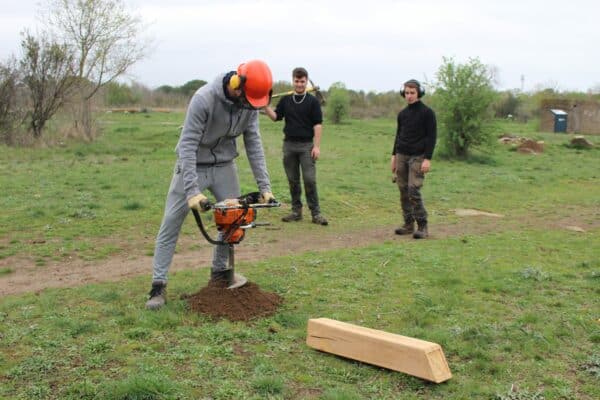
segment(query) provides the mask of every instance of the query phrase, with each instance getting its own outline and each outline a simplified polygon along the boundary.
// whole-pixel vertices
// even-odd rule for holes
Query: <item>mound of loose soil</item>
[[[278,295],[274,293],[264,292],[255,284],[250,282],[239,288],[227,289],[225,282],[209,282],[209,284],[198,292],[194,294],[182,296],[186,299],[191,310],[218,319],[224,318],[233,321],[247,321],[259,317],[269,316],[275,313],[282,302],[282,298]]]
[[[542,141],[535,141],[530,139],[526,139],[522,141],[522,143],[517,147],[518,152],[522,153],[535,154],[543,153],[544,151],[544,142]]]

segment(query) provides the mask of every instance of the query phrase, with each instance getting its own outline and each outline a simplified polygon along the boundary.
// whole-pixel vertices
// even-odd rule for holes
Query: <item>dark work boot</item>
[[[146,303],[146,308],[152,310],[156,310],[162,307],[166,302],[166,282],[160,281],[156,281],[152,283],[152,287],[149,295],[149,299]]]
[[[427,221],[419,221],[417,222],[418,228],[417,226],[417,231],[414,232],[413,237],[413,238],[418,239],[423,239],[428,237],[428,232]]]
[[[414,231],[414,221],[412,222],[405,222],[405,224],[403,226],[396,229],[395,230],[395,234],[400,235],[412,234]]]
[[[321,214],[317,214],[312,216],[312,223],[314,223],[320,225],[327,226],[328,224],[328,220]]]
[[[302,220],[302,212],[300,211],[294,211],[294,209],[291,213],[286,216],[282,217],[282,221],[285,222],[299,221]]]

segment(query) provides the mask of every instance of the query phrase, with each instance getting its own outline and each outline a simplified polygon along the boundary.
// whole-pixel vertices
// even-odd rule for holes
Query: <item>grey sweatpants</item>
[[[183,181],[180,165],[176,164],[166,201],[164,215],[156,240],[153,262],[153,282],[160,281],[166,283],[168,271],[170,267],[175,250],[177,240],[184,220],[190,210],[188,206]],[[201,191],[208,189],[214,196],[217,202],[230,198],[236,198],[240,196],[240,189],[236,164],[233,161],[224,165],[212,166],[197,166],[198,183]],[[216,245],[213,255],[212,270],[217,271],[226,269],[228,262],[228,245]]]

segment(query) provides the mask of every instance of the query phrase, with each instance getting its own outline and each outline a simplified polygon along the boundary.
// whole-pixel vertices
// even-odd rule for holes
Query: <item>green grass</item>
[[[102,115],[103,134],[95,143],[73,143],[61,148],[19,149],[0,147],[0,184],[5,194],[0,199],[0,206],[5,211],[0,216],[0,259],[15,256],[27,256],[42,264],[76,257],[91,260],[129,252],[129,244],[155,235],[162,216],[164,202],[175,160],[174,151],[183,114],[161,114]],[[437,215],[446,215],[454,208],[484,208],[523,216],[533,210],[538,214],[577,205],[580,192],[589,192],[584,205],[588,208],[598,204],[597,168],[598,150],[579,150],[566,148],[567,135],[537,133],[530,135],[530,125],[506,125],[505,132],[526,134],[547,142],[547,152],[537,156],[524,156],[500,148],[494,156],[481,156],[476,164],[434,159],[432,172],[426,179],[425,197],[434,221]],[[324,214],[333,214],[336,222],[331,228],[342,231],[356,226],[356,219],[373,226],[390,221],[390,215],[397,215],[397,189],[392,183],[388,165],[394,132],[394,121],[381,119],[326,126],[318,169],[319,192]],[[274,194],[285,202],[289,202],[287,182],[281,164],[281,123],[276,124],[262,118],[262,129]],[[243,191],[257,190],[240,142],[240,173]],[[184,234],[194,233],[194,225],[184,226]]]
[[[568,135],[532,132],[530,125],[504,124],[504,130],[546,141],[546,152],[536,156],[523,155],[500,146],[494,154],[481,154],[474,163],[435,159],[423,190],[435,234],[437,226],[453,226],[453,234],[422,241],[389,239],[377,244],[342,250],[316,251],[241,265],[263,290],[277,292],[285,301],[276,315],[247,323],[217,322],[188,311],[180,295],[197,291],[206,281],[206,270],[195,269],[171,274],[168,305],[157,313],[144,310],[149,277],[5,297],[0,302],[0,399],[549,399],[595,399],[600,397],[600,292],[598,151],[567,148]],[[104,134],[93,144],[71,143],[56,149],[16,149],[0,147],[0,183],[4,192],[0,200],[0,259],[9,266],[13,259],[28,257],[39,266],[72,257],[95,261],[126,253],[136,246],[142,255],[156,234],[172,169],[181,114],[104,115]],[[370,228],[393,227],[399,218],[398,195],[388,168],[394,128],[393,120],[372,120],[325,127],[318,181],[323,212],[331,219],[330,232],[368,233]],[[402,374],[312,350],[305,345],[307,319],[325,317],[439,343],[443,348],[454,377],[439,386]],[[262,120],[263,136],[275,195],[288,202],[287,184],[281,166],[281,125]],[[454,208],[474,208],[506,215],[482,234],[462,232],[462,220],[453,214]],[[256,230],[255,239],[289,241],[310,231],[307,224],[290,224],[278,231]],[[243,191],[256,190],[243,155],[239,163]],[[263,219],[276,223],[285,210],[261,213]],[[587,233],[574,232],[563,228],[575,223],[585,226]],[[184,234],[198,235],[194,225],[185,223]],[[16,267],[0,268],[0,279],[13,273]]]
[[[465,243],[460,237],[422,242],[390,243],[352,250],[311,253],[262,261],[252,266],[252,278],[265,290],[277,292],[286,300],[282,309],[273,317],[248,323],[214,322],[186,311],[180,295],[194,291],[206,280],[203,271],[178,272],[171,281],[171,300],[163,311],[153,313],[143,310],[147,279],[58,290],[47,290],[38,295],[15,296],[4,299],[0,312],[2,327],[3,396],[16,396],[46,387],[61,389],[51,395],[60,398],[81,385],[81,379],[85,378],[87,391],[102,399],[106,390],[138,392],[138,386],[161,393],[149,398],[302,398],[312,392],[315,398],[345,398],[341,393],[353,393],[360,398],[487,398],[506,393],[513,383],[532,393],[540,391],[548,398],[594,398],[598,393],[598,350],[600,330],[597,320],[600,263],[584,235],[533,230],[472,237]],[[306,320],[324,316],[442,344],[454,377],[445,384],[433,385],[412,377],[317,352],[305,346]],[[549,257],[543,248],[548,243],[556,243],[555,254]],[[515,237],[523,239],[516,246]]]

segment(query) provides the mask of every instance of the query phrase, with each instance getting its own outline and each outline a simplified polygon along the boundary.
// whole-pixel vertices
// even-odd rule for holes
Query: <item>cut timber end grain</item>
[[[307,331],[307,345],[318,350],[386,368],[408,374],[437,383],[443,382],[451,378],[451,373],[440,345],[422,340],[363,327],[326,318],[309,319]]]

